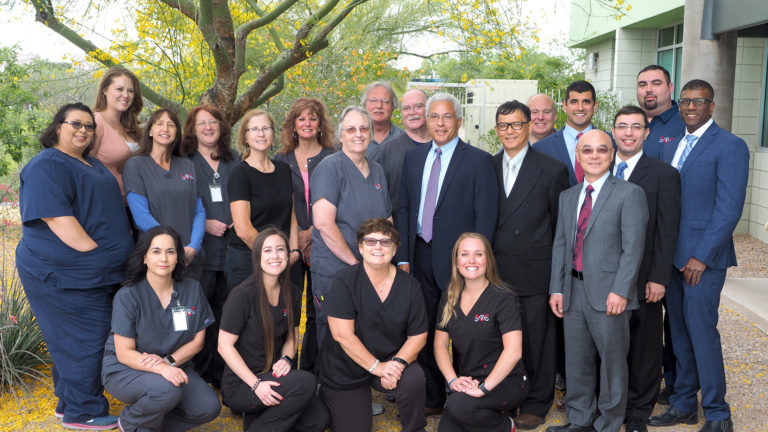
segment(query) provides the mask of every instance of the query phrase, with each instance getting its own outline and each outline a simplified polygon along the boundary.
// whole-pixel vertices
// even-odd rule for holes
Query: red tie
[[[583,181],[584,177],[584,173],[578,161],[574,159],[574,170],[577,181],[577,183],[581,183]],[[578,141],[583,134],[583,132],[579,132],[581,133],[578,133],[576,138],[578,143]]]
[[[582,253],[584,236],[587,229],[592,209],[592,199],[591,194],[594,190],[593,185],[588,185],[585,192],[586,192],[585,198],[580,210],[577,222],[577,229],[576,238],[573,251],[573,269],[579,271],[583,271]]]

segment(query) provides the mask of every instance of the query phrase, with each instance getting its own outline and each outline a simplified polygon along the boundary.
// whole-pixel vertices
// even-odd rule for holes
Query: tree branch
[[[272,22],[280,16],[284,12],[293,6],[298,0],[286,0],[278,5],[278,6],[269,13],[265,15],[263,10],[254,1],[250,0],[246,2],[260,15],[260,18],[250,21],[239,26],[235,31],[236,38],[247,38],[249,33],[256,29],[264,26]]]

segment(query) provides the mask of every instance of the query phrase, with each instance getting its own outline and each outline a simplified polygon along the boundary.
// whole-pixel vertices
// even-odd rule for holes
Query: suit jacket
[[[677,237],[680,218],[680,178],[676,169],[656,158],[643,153],[632,172],[628,181],[639,186],[644,190],[647,200],[649,217],[647,226],[644,252],[637,280],[637,294],[640,302],[646,302],[645,289],[646,282],[650,281],[666,286],[668,285]]]
[[[445,289],[451,276],[451,253],[457,238],[464,232],[477,232],[492,240],[498,214],[498,187],[495,179],[492,159],[490,154],[459,140],[452,156],[441,186],[433,219],[432,262],[434,276],[441,289]],[[428,144],[411,150],[405,156],[395,219],[402,243],[395,256],[396,262],[408,262],[414,265],[414,254],[421,198],[421,188],[425,162],[432,145]]]
[[[495,254],[501,278],[513,287],[516,293],[521,296],[548,294],[552,254],[552,244],[556,228],[559,194],[569,187],[568,171],[565,165],[554,159],[529,147],[520,167],[515,183],[508,198],[504,189],[504,166],[503,151],[493,157],[499,191],[499,215],[493,241]]]
[[[590,305],[597,311],[605,311],[608,294],[612,292],[628,299],[627,310],[637,309],[636,281],[643,254],[645,234],[648,217],[647,202],[642,189],[638,186],[619,179],[609,174],[594,204],[585,235],[582,253],[584,284]],[[570,304],[572,259],[575,240],[578,199],[583,185],[579,184],[568,189],[560,195],[558,220],[553,249],[550,289],[550,294],[563,294],[563,310],[567,312]]]
[[[680,172],[681,184],[681,214],[678,238],[674,256],[674,266],[681,269],[690,258],[695,257],[712,269],[724,269],[737,264],[732,236],[743,210],[749,169],[749,150],[744,140],[721,128],[714,121],[700,138],[686,159]],[[663,161],[671,163],[681,137],[664,145]]]
[[[568,153],[563,134],[564,128],[562,128],[556,132],[533,144],[533,148],[538,151],[558,160],[568,168],[569,180],[571,186],[576,185],[578,182],[575,173],[573,163]]]

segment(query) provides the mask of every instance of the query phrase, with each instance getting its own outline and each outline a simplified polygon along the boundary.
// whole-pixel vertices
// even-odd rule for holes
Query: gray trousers
[[[581,426],[593,425],[598,432],[618,432],[623,423],[628,391],[628,377],[627,356],[629,348],[629,314],[626,310],[622,314],[609,316],[603,311],[596,311],[590,304],[587,298],[583,281],[573,277],[570,304],[564,315],[566,370],[568,378],[568,390],[566,394],[566,410],[569,423]],[[598,355],[600,360],[599,369],[600,373],[599,382],[600,388],[599,399],[594,395],[599,381],[596,375]],[[595,419],[593,414],[596,406],[602,414]]]
[[[104,387],[117,399],[127,404],[120,415],[120,424],[124,431],[160,431],[169,432],[184,431],[213,420],[219,415],[221,407],[217,394],[207,383],[194,372],[190,362],[181,367],[188,376],[189,383],[177,387],[158,374],[130,369],[109,374],[104,379]]]

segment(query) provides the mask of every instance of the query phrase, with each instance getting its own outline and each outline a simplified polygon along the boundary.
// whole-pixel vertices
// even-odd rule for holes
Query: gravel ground
[[[719,328],[722,341],[728,387],[727,400],[731,406],[735,431],[756,432],[768,432],[768,343],[768,336],[753,323],[732,309],[721,305]],[[18,404],[6,393],[0,396],[0,431],[38,431],[61,430],[59,422],[52,418],[55,401],[51,389],[37,384],[31,398]],[[746,235],[734,236],[739,266],[728,270],[728,278],[768,278],[768,245]],[[385,414],[374,418],[374,431],[400,431],[396,415],[396,406],[392,403],[386,402],[380,394],[374,392],[374,401],[385,405]],[[221,415],[214,422],[196,429],[200,431],[241,431],[241,422],[224,407]],[[546,424],[536,430],[545,431],[548,426],[564,424],[567,420],[564,413],[553,408],[548,415]],[[697,432],[705,419],[700,411],[700,423],[696,426],[681,426],[649,429],[661,432]],[[428,419],[427,432],[437,431],[438,416]],[[119,403],[112,403],[112,413],[117,414],[120,409]],[[665,407],[657,406],[654,414],[660,413]]]

